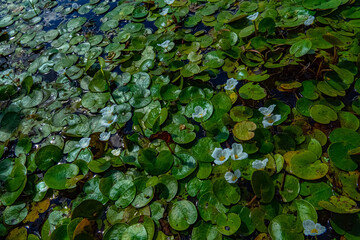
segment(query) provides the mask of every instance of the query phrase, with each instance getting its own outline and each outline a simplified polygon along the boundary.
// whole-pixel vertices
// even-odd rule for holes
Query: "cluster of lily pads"
[[[360,194],[358,169],[360,148],[359,118],[360,110],[360,84],[358,69],[360,65],[360,6],[356,0],[303,0],[257,1],[213,0],[100,1],[6,0],[0,7],[0,237],[9,240],[94,239],[117,240],[183,239],[189,235],[193,240],[208,239],[264,239],[299,240],[312,237],[360,239]]]

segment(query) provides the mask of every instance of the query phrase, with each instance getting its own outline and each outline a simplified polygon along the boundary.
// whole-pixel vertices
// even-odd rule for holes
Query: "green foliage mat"
[[[0,12],[0,238],[8,240],[73,240],[96,239],[115,240],[214,239],[255,239],[294,240],[311,238],[330,239],[343,237],[350,240],[360,240],[360,191],[359,184],[360,136],[359,132],[360,84],[358,69],[360,65],[360,3],[356,0],[302,0],[262,1],[210,0],[101,1],[1,0]]]

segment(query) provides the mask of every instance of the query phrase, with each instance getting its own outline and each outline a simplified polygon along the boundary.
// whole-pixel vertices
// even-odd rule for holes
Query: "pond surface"
[[[116,1],[85,0],[73,1],[29,0],[1,0],[0,10],[0,238],[8,240],[65,239],[145,240],[149,239],[279,239],[283,240],[322,239],[360,239],[360,190],[359,185],[360,127],[360,83],[358,69],[360,65],[360,9],[358,1],[340,0],[293,0],[271,1],[195,0]]]

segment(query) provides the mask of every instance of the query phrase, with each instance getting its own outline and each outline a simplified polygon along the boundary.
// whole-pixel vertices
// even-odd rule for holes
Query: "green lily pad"
[[[110,199],[115,201],[115,205],[119,207],[124,208],[128,206],[134,199],[136,195],[136,187],[132,181],[132,180],[127,179],[123,179],[119,181],[115,183],[115,184],[111,189],[109,193],[109,197]]]
[[[195,109],[198,105],[199,106],[204,110],[206,111],[204,115],[201,117],[194,117],[194,120],[199,122],[201,121],[205,121],[209,119],[213,113],[213,106],[210,100],[203,98],[196,98],[187,104],[185,111],[185,113],[186,117],[191,118],[194,113],[195,115]]]
[[[255,226],[253,222],[250,209],[241,205],[236,205],[232,207],[229,212],[236,213],[238,214],[241,220],[241,224],[239,229],[238,232],[239,233],[243,236],[248,236],[254,232],[255,230]]]
[[[225,214],[223,213],[221,214],[219,214],[216,219],[216,223],[218,231],[224,235],[229,236],[235,233],[239,228],[241,224],[241,220],[238,214],[232,213]]]
[[[311,48],[312,47],[312,43],[311,41],[307,39],[304,39],[297,42],[296,42],[291,46],[290,51],[291,54],[295,55],[295,57],[301,57],[305,55]]]
[[[275,183],[278,188],[283,201],[286,202],[290,202],[292,201],[299,195],[300,191],[300,184],[298,178],[295,177],[291,175],[286,175],[285,177],[283,173],[273,176]]]
[[[141,224],[145,227],[147,235],[147,239],[150,240],[152,240],[154,236],[155,230],[155,225],[153,220],[149,216],[141,215],[143,216],[138,216],[133,218],[129,223],[132,226],[134,224],[141,222]]]
[[[137,224],[132,225],[125,230],[122,235],[122,240],[146,240],[148,239],[148,235],[145,227],[140,223],[135,223]]]
[[[240,188],[236,185],[232,185],[227,182],[224,178],[220,178],[214,182],[213,188],[216,196],[220,201],[220,202],[226,206],[233,204],[236,204],[240,199]]]
[[[234,127],[233,132],[234,135],[237,139],[247,141],[253,138],[255,135],[254,131],[256,130],[256,125],[254,122],[248,121],[240,121],[242,122],[238,122]]]
[[[357,189],[358,188],[358,184],[359,174],[356,172],[340,172],[339,175],[340,183],[341,181],[343,191],[350,197],[355,200],[358,201],[359,201],[360,197],[360,194]]]
[[[178,183],[175,177],[171,175],[163,175],[159,177],[159,181],[157,185],[156,186],[157,191],[158,190],[160,199],[164,199],[168,202],[169,202],[176,196],[178,189]]]
[[[199,213],[201,217],[204,221],[211,221],[212,223],[216,223],[216,218],[218,214],[225,213],[227,212],[227,210],[224,206],[216,197],[213,192],[207,192],[203,194],[202,194],[200,198],[199,197],[198,207]]]
[[[57,190],[74,188],[76,185],[76,181],[75,177],[79,174],[79,169],[77,165],[73,164],[61,164],[53,166],[45,173],[44,180],[46,184],[49,188],[57,189]]]
[[[82,201],[77,207],[76,206],[72,212],[72,214],[71,218],[74,219],[79,218],[77,217],[82,217],[90,219],[96,219],[102,216],[103,213],[105,209],[102,203],[96,200],[90,199]]]
[[[206,96],[204,92],[201,88],[193,86],[189,86],[181,90],[180,94],[179,95],[179,101],[182,103],[186,104],[190,102],[194,99],[199,98],[205,98],[205,96]]]
[[[67,23],[67,27],[71,32],[74,28],[75,29],[82,26],[87,20],[87,18],[85,17],[79,17],[77,18],[72,19]]]
[[[300,178],[307,180],[312,180],[319,179],[323,177],[327,174],[328,170],[328,168],[327,164],[323,163],[319,160],[317,160],[317,156],[312,152],[308,151],[304,150],[306,151],[299,151],[295,152],[293,156],[291,157],[290,164],[289,168],[291,173]]]
[[[218,240],[222,239],[222,235],[220,234],[215,226],[209,223],[202,221],[200,221],[199,224],[196,224],[192,231],[191,238],[191,239],[196,240],[203,240],[205,236],[205,239],[211,239]]]
[[[225,62],[223,59],[223,55],[221,51],[212,51],[205,55],[203,63],[204,63],[204,65],[210,68],[218,68],[222,66]]]
[[[141,208],[145,206],[151,201],[154,196],[154,190],[152,186],[148,186],[146,185],[147,179],[145,176],[143,176],[136,178],[134,181],[134,183],[136,187],[136,194],[135,198],[132,202],[131,205],[136,208]]]
[[[61,149],[57,146],[53,145],[48,145],[43,147],[36,153],[35,158],[35,162],[38,168],[41,170],[45,171],[55,164],[59,162],[62,158],[63,154]]]
[[[313,105],[310,109],[310,115],[315,121],[319,123],[326,124],[331,123],[329,122],[334,121],[338,119],[336,112],[331,108],[327,106],[323,105]]]
[[[332,143],[337,143],[342,142],[351,146],[356,147],[360,145],[360,134],[356,132],[353,130],[345,128],[336,128],[330,133],[329,138]]]
[[[28,210],[25,208],[26,204],[24,203],[21,204],[9,206],[6,207],[3,213],[4,223],[8,225],[16,225],[23,221],[28,214]]]
[[[360,122],[358,118],[353,114],[349,112],[346,112],[342,111],[338,113],[340,123],[342,128],[348,128],[356,131],[359,127],[360,126]]]
[[[123,234],[128,227],[129,226],[125,223],[119,223],[115,224],[106,230],[104,234],[104,240],[121,240]]]
[[[258,197],[262,200],[259,200],[264,203],[268,203],[271,202],[275,194],[275,187],[268,173],[264,171],[255,171],[252,175],[251,180],[251,184],[254,191],[257,197]]]
[[[305,200],[302,200],[298,199],[300,200],[295,200],[294,203],[297,209],[297,215],[299,219],[300,217],[301,222],[305,221],[306,220],[312,220],[313,222],[317,222],[317,217],[318,219],[317,213],[313,205]]]
[[[301,184],[301,188],[300,195],[305,196],[305,200],[311,203],[316,209],[320,210],[323,208],[318,205],[319,202],[323,200],[327,200],[329,197],[333,195],[333,191],[331,187],[327,184],[323,182],[316,183],[308,182],[304,182],[302,183]]]
[[[182,67],[180,71],[182,76],[185,77],[191,77],[201,72],[201,68],[196,64],[194,63],[191,63],[187,64],[183,67]]]
[[[360,235],[360,219],[359,214],[336,214],[331,218],[330,222],[332,227],[335,231],[338,234],[343,236],[347,239],[358,239]]]
[[[281,214],[274,218],[270,223],[269,228],[269,232],[272,239],[285,239],[302,240],[304,239],[303,230],[303,228],[301,222],[297,221],[296,217],[292,215],[286,214]]]
[[[188,227],[196,222],[198,215],[197,210],[193,203],[190,203],[192,202],[185,200],[181,200],[183,201],[177,201],[172,207],[169,213],[169,223],[172,228],[176,230],[181,231],[186,230]]]
[[[253,116],[253,111],[251,108],[244,106],[234,106],[230,111],[230,116],[232,120],[236,122],[240,122],[246,120],[247,120]]]
[[[197,167],[197,163],[194,157],[191,155],[187,153],[183,152],[184,153],[176,153],[174,159],[174,164],[171,171],[173,176],[177,179],[182,179],[186,177],[192,173]]]
[[[342,142],[336,142],[338,143],[333,143],[329,146],[328,151],[328,152],[330,159],[334,165],[340,169],[347,171],[353,171],[357,169],[358,168],[358,164],[357,163],[349,153],[349,152],[352,148],[351,144],[347,144]]]
[[[204,137],[199,140],[192,149],[194,157],[198,160],[202,162],[213,162],[214,160],[215,159],[211,156],[215,148],[219,148],[221,147],[219,143],[214,141],[212,138],[208,137]]]
[[[303,6],[306,8],[313,10],[314,9],[324,10],[325,9],[335,9],[343,3],[341,0],[327,0],[321,1],[323,0],[314,1],[308,0],[304,0],[303,2]]]
[[[331,196],[329,200],[327,201],[320,201],[319,204],[320,206],[329,211],[336,213],[344,214],[349,213],[355,213],[360,211],[360,210],[357,206],[357,203],[349,198],[348,198],[344,196]]]
[[[251,82],[242,86],[239,90],[240,97],[246,99],[260,100],[266,97],[267,94],[265,89],[261,87],[258,83],[251,83]]]
[[[148,148],[149,149],[142,149],[139,153],[139,155],[138,160],[141,166],[150,174],[155,176],[163,174],[167,172],[171,167],[173,163],[173,157],[170,151],[162,151],[158,154],[156,150]]]

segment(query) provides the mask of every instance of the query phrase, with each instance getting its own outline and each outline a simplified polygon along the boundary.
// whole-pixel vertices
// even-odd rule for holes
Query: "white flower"
[[[110,132],[102,132],[100,135],[99,140],[102,141],[108,141],[110,137],[111,133],[110,135]]]
[[[236,79],[232,78],[231,78],[227,80],[226,85],[224,88],[226,90],[233,90],[236,86],[238,83],[238,81]]]
[[[200,106],[196,106],[194,109],[194,113],[192,114],[192,118],[202,118],[206,115],[207,111],[208,110],[204,109]]]
[[[264,169],[266,166],[268,162],[268,158],[267,158],[263,160],[256,160],[253,162],[252,163],[252,167],[259,170],[262,169]]]
[[[81,148],[83,149],[88,147],[90,143],[91,138],[82,138],[81,140],[80,138],[79,144],[76,145],[76,146]]]
[[[169,5],[170,5],[175,2],[174,1],[174,0],[164,0],[165,3]]]
[[[264,116],[269,117],[271,116],[273,111],[276,106],[277,105],[273,104],[268,107],[261,107],[258,109]]]
[[[118,149],[114,149],[110,152],[115,156],[119,156],[121,152],[121,149],[119,148]]]
[[[166,16],[168,14],[169,8],[163,8],[161,12],[159,14],[163,16]]]
[[[166,25],[165,21],[164,23],[163,21],[161,24],[161,27],[165,27]]]
[[[306,26],[310,26],[312,23],[313,25],[313,23],[315,19],[315,17],[310,15],[307,19],[306,21],[305,19],[304,25]]]
[[[273,115],[272,115],[268,117],[266,116],[264,117],[262,123],[264,127],[265,128],[266,128],[273,125],[273,124],[281,119],[281,115],[277,114]]]
[[[247,158],[248,156],[248,154],[244,152],[243,153],[243,148],[241,144],[235,143],[232,144],[231,158],[234,160],[242,160]]]
[[[224,178],[225,176],[226,181],[230,183],[234,183],[240,178],[241,174],[240,170],[238,168],[234,173],[230,172],[226,172]]]
[[[227,149],[215,148],[211,156],[215,159],[214,162],[215,164],[220,165],[227,161],[231,154],[231,150],[229,149]]]
[[[100,123],[101,121],[101,126],[106,127],[110,127],[115,121],[116,123],[117,117],[117,115],[107,115],[109,116],[104,116],[102,117]]]
[[[247,16],[247,19],[252,21],[256,20],[257,16],[258,18],[259,12],[257,12],[251,15]]]
[[[156,45],[159,46],[165,49],[168,48],[171,41],[169,40],[165,40],[163,43],[159,44]]]
[[[320,224],[318,223],[315,224],[312,220],[307,220],[303,221],[304,234],[308,236],[315,236],[323,234],[326,230],[326,228]]]
[[[100,110],[100,114],[101,112],[103,117],[110,116],[113,114],[115,107],[115,105],[111,105],[113,106],[108,107],[110,106],[104,108]]]

